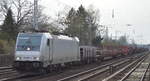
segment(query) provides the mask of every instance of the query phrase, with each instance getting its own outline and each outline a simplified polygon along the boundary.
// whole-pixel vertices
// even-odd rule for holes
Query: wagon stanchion
[[[114,68],[111,64],[109,67],[109,70],[110,76],[113,72]]]

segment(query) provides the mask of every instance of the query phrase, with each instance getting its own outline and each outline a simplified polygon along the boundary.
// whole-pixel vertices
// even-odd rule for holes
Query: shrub
[[[12,40],[9,44],[8,41],[0,39],[0,54],[6,54],[14,52],[13,51],[14,45],[15,44]]]

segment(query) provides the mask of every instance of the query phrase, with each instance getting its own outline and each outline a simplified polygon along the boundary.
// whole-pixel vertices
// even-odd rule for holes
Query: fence
[[[7,66],[12,65],[14,57],[12,54],[0,54],[0,67],[5,66]]]

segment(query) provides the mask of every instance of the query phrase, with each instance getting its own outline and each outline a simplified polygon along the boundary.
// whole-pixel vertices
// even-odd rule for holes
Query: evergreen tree
[[[72,8],[71,9],[68,13],[67,17],[66,15],[66,19],[65,23],[67,26],[67,27],[64,32],[72,36],[76,36],[79,37],[80,41],[80,44],[83,45],[90,45],[92,44],[92,40],[96,37],[96,32],[98,25],[99,24],[95,23],[95,19],[96,21],[94,14],[93,16],[94,12],[90,13],[92,12],[88,12],[82,5],[80,6],[79,7],[77,11]]]
[[[79,34],[80,44],[83,45],[89,45],[89,29],[88,28],[89,24],[87,19],[88,17],[88,13],[82,5],[78,8],[77,13],[77,23],[78,21],[77,25],[79,29]]]
[[[10,7],[7,12],[7,16],[6,14],[5,19],[1,28],[1,31],[4,33],[8,35],[7,37],[6,35],[6,39],[10,40],[11,39],[15,40],[18,33],[18,26],[17,28],[14,18],[13,20],[12,11]]]
[[[101,45],[101,43],[103,39],[101,36],[99,36],[95,37],[92,41],[92,44],[95,46],[100,47]]]
[[[73,7],[72,9],[71,7],[71,9],[68,14],[66,18],[65,23],[68,27],[69,28],[66,28],[64,32],[69,35],[74,36],[78,36],[77,33],[78,32],[77,29],[76,24],[75,26],[76,22],[75,19],[76,21],[76,12]]]

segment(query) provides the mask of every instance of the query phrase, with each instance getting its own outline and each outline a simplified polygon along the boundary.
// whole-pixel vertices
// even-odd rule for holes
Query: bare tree
[[[28,29],[26,30],[30,29],[28,30],[32,29],[33,17],[33,8],[34,4],[28,0],[4,0],[0,2],[0,12],[3,17],[1,20],[3,20],[4,16],[5,17],[7,9],[10,8],[11,8],[13,13],[13,17],[15,18],[16,24],[16,25],[21,28],[18,29],[23,30],[24,30]],[[51,18],[46,15],[42,13],[43,8],[40,4],[38,7],[38,24],[40,28],[41,29],[42,29],[48,26],[49,25],[44,25],[47,24],[48,24],[48,20]]]
[[[26,0],[3,0],[0,4],[1,8],[0,6],[1,10],[0,8],[1,14],[3,17],[2,17],[3,19],[6,15],[6,11],[10,8],[12,8],[13,13],[13,17],[15,18],[17,26],[18,25],[19,26],[23,24],[23,20],[30,15],[31,15],[32,11],[33,13],[32,7],[33,9],[33,5],[30,1]]]
[[[15,10],[14,12],[16,13],[16,22],[18,26],[19,24],[19,26],[23,24],[24,21],[23,20],[27,17],[32,14],[33,10],[32,11],[33,6],[34,5],[30,2],[26,0],[12,0],[13,8],[14,6]]]
[[[50,27],[50,22],[48,21],[52,18],[51,17],[46,15],[47,14],[43,14],[42,10],[43,12],[43,8],[40,4],[38,7],[38,15],[37,13],[38,21],[38,29],[41,30],[48,30],[49,25]],[[29,28],[26,29],[30,29],[29,30],[33,28],[33,19],[34,19],[32,15],[33,14],[30,15],[24,19],[25,26]]]

